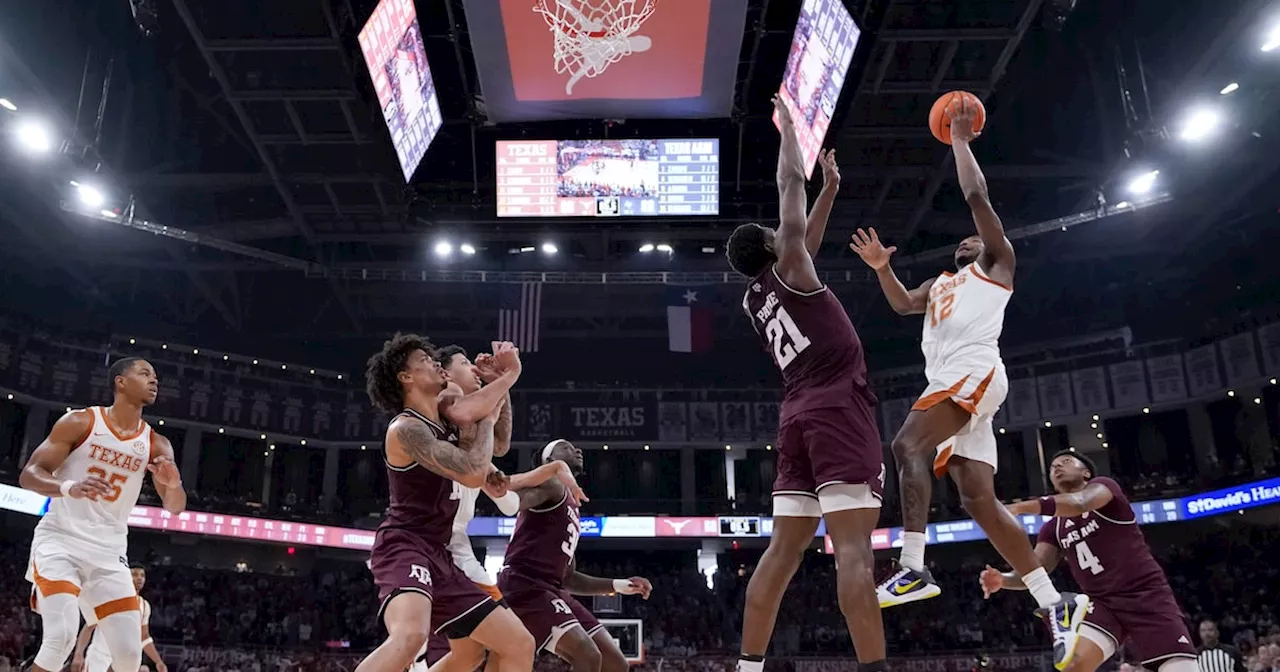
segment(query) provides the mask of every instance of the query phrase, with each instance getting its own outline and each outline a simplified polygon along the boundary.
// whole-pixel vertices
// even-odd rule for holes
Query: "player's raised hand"
[[[97,476],[90,475],[83,479],[74,483],[67,492],[68,496],[74,499],[88,499],[92,501],[97,501],[101,497],[106,497],[113,494],[113,489],[106,480]]]
[[[984,599],[988,599],[993,594],[1000,591],[1003,587],[1003,574],[988,564],[980,574],[979,579],[984,595]]]
[[[510,342],[495,342],[493,354],[499,368],[505,373],[512,373],[518,377],[522,371],[522,364],[519,357],[519,350]]]
[[[621,594],[628,594],[626,595],[636,594],[640,595],[643,599],[648,600],[652,591],[652,585],[650,581],[643,577],[636,576],[625,580],[629,583],[628,587],[618,591]]]
[[[492,499],[496,500],[505,496],[508,491],[510,480],[508,476],[499,469],[491,465],[492,469],[486,477],[485,483],[482,487],[483,491]]]
[[[147,468],[152,475],[153,482],[158,486],[166,488],[175,486],[181,483],[181,475],[172,458],[166,455],[157,455],[151,461]]]
[[[780,124],[785,130],[788,125],[793,125],[793,119],[789,109],[780,95],[774,94],[772,101]]]
[[[868,232],[860,227],[852,237],[849,247],[870,267],[874,270],[886,268],[893,253],[897,251],[896,246],[885,247],[881,242],[874,228],[870,228]]]
[[[959,142],[969,142],[978,137],[982,134],[973,130],[974,122],[978,112],[978,106],[970,103],[970,96],[962,95],[953,100],[948,107],[948,116],[951,122],[950,129],[952,143]]]
[[[556,461],[557,468],[556,477],[564,486],[572,499],[576,505],[590,501],[583,490],[577,482],[569,466],[564,461]]]
[[[476,358],[474,363],[481,381],[487,384],[492,382],[501,376],[501,370],[494,356],[488,353],[480,353]]]
[[[840,174],[838,165],[836,161],[834,149],[820,151],[818,160],[822,167],[824,183],[824,188],[831,189],[839,188],[840,180]]]

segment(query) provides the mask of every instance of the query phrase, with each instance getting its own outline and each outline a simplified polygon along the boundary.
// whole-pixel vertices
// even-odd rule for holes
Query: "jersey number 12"
[[[784,307],[779,307],[773,318],[768,321],[765,326],[765,334],[772,347],[775,360],[780,370],[784,370],[802,352],[811,344],[810,340],[802,334]]]

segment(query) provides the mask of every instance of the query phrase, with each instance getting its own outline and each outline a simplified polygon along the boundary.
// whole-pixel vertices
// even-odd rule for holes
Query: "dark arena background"
[[[48,502],[17,484],[26,459],[65,410],[111,402],[108,361],[138,355],[156,366],[161,392],[145,419],[172,442],[190,502],[176,518],[163,513],[149,484],[131,517],[130,558],[150,569],[151,632],[169,671],[349,671],[385,636],[366,559],[389,495],[380,441],[387,423],[364,394],[364,361],[396,330],[484,353],[492,340],[514,340],[525,365],[513,394],[514,447],[495,464],[510,474],[531,469],[548,439],[567,438],[586,452],[579,568],[601,576],[648,576],[653,597],[585,597],[639,668],[696,672],[731,671],[738,654],[744,590],[774,526],[769,518],[781,381],[741,308],[744,283],[727,267],[724,241],[743,222],[777,223],[777,137],[769,98],[780,90],[802,129],[806,159],[834,147],[842,181],[816,268],[847,309],[864,342],[888,470],[886,502],[873,543],[885,571],[902,541],[892,439],[924,385],[919,318],[896,316],[847,240],[858,227],[876,227],[908,287],[951,268],[954,245],[974,231],[948,148],[931,138],[926,117],[937,96],[960,88],[985,101],[987,128],[973,146],[1020,262],[1001,342],[1011,388],[995,424],[1000,453],[996,492],[1006,502],[1048,494],[1047,460],[1073,448],[1124,485],[1197,639],[1210,619],[1250,671],[1280,668],[1280,136],[1280,3],[1250,0],[663,0],[593,77],[605,53],[553,28],[575,22],[555,0],[16,0],[0,5],[0,252],[0,672],[30,661],[42,637],[24,578],[32,530]],[[933,490],[928,560],[945,593],[934,601],[884,611],[891,670],[1053,670],[1049,636],[1020,595],[983,596],[977,578],[985,563],[1005,567],[944,479]],[[836,599],[830,544],[821,528],[783,602],[766,669],[800,672],[854,672],[858,665]],[[513,524],[482,497],[470,540],[491,573],[501,567]],[[646,0],[565,0],[605,16],[640,15]],[[1122,650],[1104,669],[1141,670]],[[823,185],[821,166],[811,175],[811,200]],[[564,667],[544,654],[536,669]]]

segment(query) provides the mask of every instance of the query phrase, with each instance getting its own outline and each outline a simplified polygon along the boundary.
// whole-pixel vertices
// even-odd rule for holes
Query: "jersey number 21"
[[[765,334],[772,347],[775,360],[780,370],[784,370],[793,360],[811,344],[810,340],[802,334],[784,307],[779,307],[774,316],[766,323],[764,328]]]

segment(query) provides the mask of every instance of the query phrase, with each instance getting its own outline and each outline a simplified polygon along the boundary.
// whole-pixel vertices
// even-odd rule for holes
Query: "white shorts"
[[[139,601],[133,583],[131,571],[125,558],[100,549],[91,549],[85,544],[38,531],[33,539],[26,580],[34,585],[37,600],[57,594],[70,594],[77,597],[87,622],[94,623],[115,613],[139,609]]]
[[[928,385],[911,410],[926,410],[945,400],[950,400],[971,415],[969,422],[955,435],[938,445],[934,465],[934,474],[940,478],[946,473],[947,464],[951,457],[957,456],[987,464],[998,470],[998,456],[992,420],[1008,394],[1008,378],[1002,362],[998,358],[980,357],[961,357],[940,367],[929,379]]]
[[[99,634],[95,631],[92,642],[85,654],[85,672],[106,672],[111,666],[111,656],[104,642],[99,638]]]
[[[846,510],[877,508],[881,508],[881,497],[867,484],[833,483],[820,488],[815,496],[807,493],[774,493],[772,500],[773,516],[820,518],[825,514]]]

